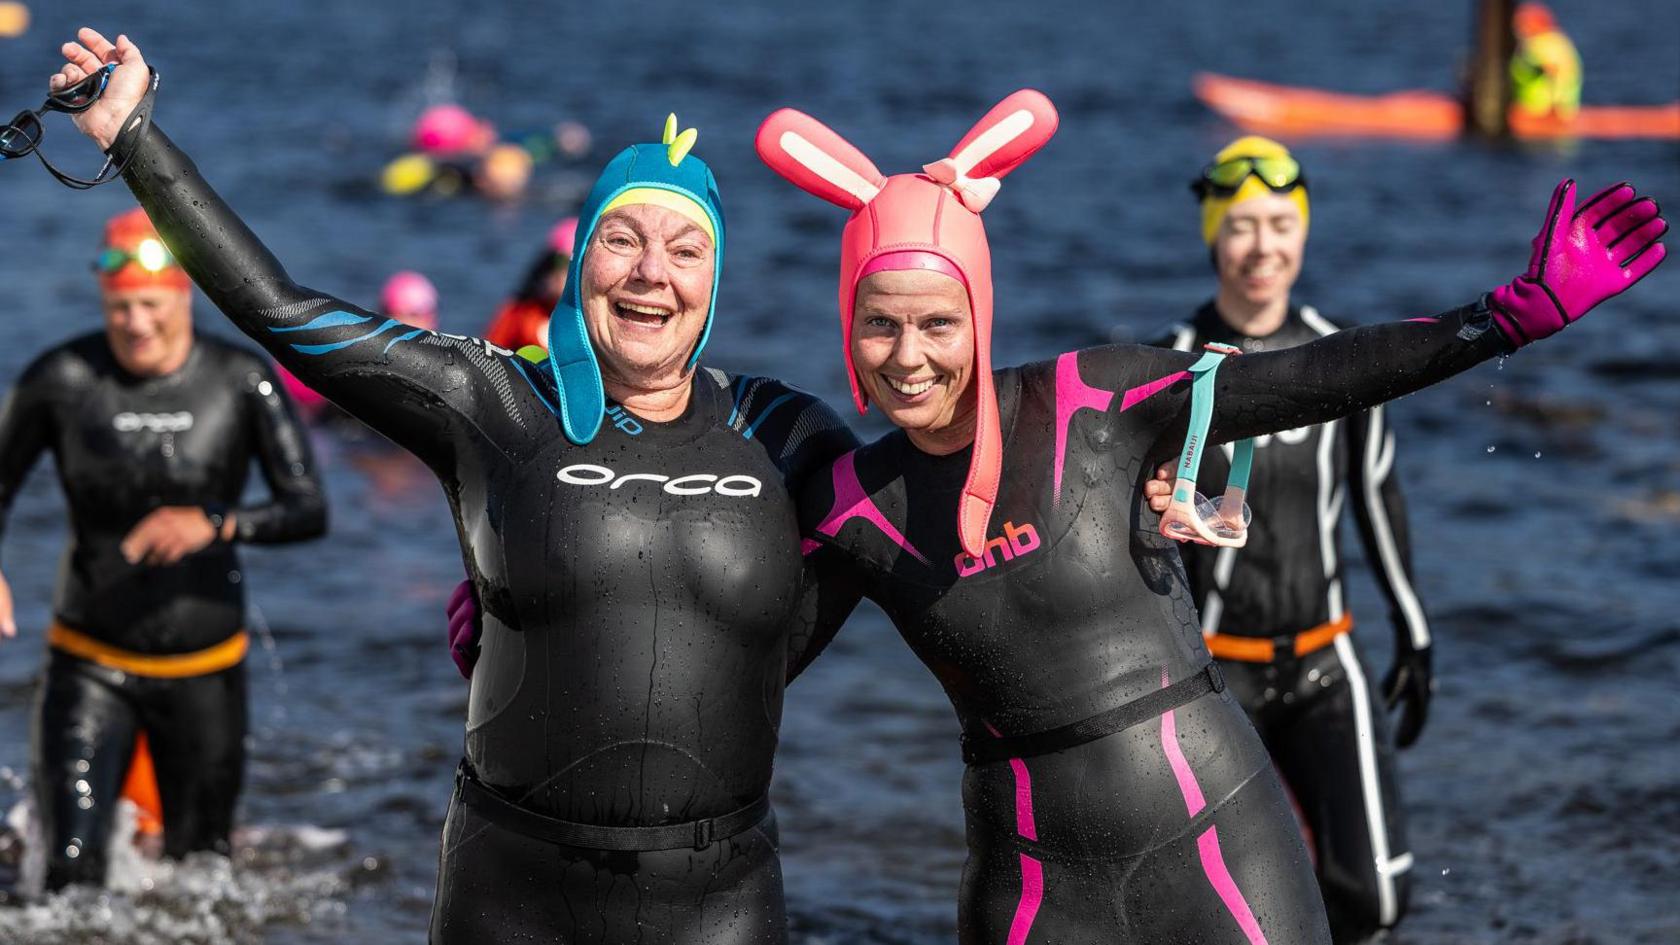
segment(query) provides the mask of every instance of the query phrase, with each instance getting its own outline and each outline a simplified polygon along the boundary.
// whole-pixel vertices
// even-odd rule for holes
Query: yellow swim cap
[[[1233,205],[1254,197],[1273,192],[1258,176],[1249,173],[1241,182],[1235,193],[1228,196],[1207,193],[1201,198],[1202,232],[1206,244],[1212,246],[1224,217]],[[1240,137],[1215,154],[1212,164],[1216,165],[1238,158],[1293,158],[1287,148],[1271,139],[1255,135]],[[1304,184],[1297,184],[1283,194],[1296,203],[1301,213],[1303,229],[1310,220],[1308,196]]]

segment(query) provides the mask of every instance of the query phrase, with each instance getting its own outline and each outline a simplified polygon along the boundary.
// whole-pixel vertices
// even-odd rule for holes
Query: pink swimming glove
[[[475,590],[470,580],[464,580],[453,591],[446,605],[450,654],[462,676],[470,680],[479,652],[479,638],[481,631],[480,612]]]
[[[1626,181],[1604,189],[1576,209],[1574,180],[1566,179],[1555,189],[1545,222],[1533,242],[1533,250],[1527,271],[1509,284],[1492,291],[1490,301],[1494,320],[1516,348],[1556,333],[1606,299],[1623,292],[1649,274],[1666,256],[1666,248],[1658,242],[1668,228],[1654,199],[1639,196]]]

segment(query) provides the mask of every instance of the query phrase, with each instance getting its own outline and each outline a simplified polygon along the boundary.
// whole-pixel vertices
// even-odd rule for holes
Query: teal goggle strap
[[[1226,345],[1208,344],[1199,360],[1187,370],[1193,377],[1191,416],[1177,474],[1179,483],[1196,482],[1212,416],[1217,370],[1229,355],[1241,353],[1238,349]],[[1235,488],[1246,493],[1251,471],[1254,443],[1252,437],[1236,442],[1226,489]],[[1187,494],[1175,494],[1174,499],[1188,503],[1192,497]],[[1178,492],[1185,492],[1180,486]]]

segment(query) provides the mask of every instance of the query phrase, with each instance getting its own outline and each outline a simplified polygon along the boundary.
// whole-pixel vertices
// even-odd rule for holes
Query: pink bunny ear
[[[952,150],[946,159],[926,166],[923,170],[937,181],[952,187],[965,205],[974,212],[982,211],[998,190],[998,181],[1016,168],[1049,141],[1058,127],[1059,116],[1049,99],[1037,90],[1023,89],[1012,94],[990,110]]]
[[[860,209],[878,194],[886,181],[874,164],[851,144],[817,120],[797,110],[785,108],[772,113],[760,126],[755,143],[760,158],[775,171],[809,193],[853,211]]]

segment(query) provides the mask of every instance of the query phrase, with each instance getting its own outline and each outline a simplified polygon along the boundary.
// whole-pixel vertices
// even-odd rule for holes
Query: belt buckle
[[[715,841],[715,821],[709,818],[694,822],[694,844],[693,848],[696,852],[705,850]]]
[[[1212,691],[1216,693],[1224,691],[1226,687],[1226,680],[1217,660],[1207,663],[1206,672],[1212,687]]]
[[[1296,649],[1298,634],[1286,634],[1272,637],[1273,653],[1273,663],[1281,663],[1298,659]]]

